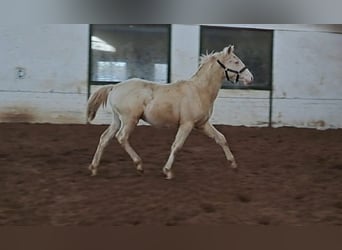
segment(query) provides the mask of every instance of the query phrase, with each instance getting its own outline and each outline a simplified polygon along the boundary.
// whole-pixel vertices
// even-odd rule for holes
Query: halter
[[[224,70],[227,80],[233,83],[237,83],[239,80],[240,74],[246,70],[247,68],[246,66],[239,71],[233,70],[226,67],[223,63],[218,60],[217,61],[218,63]],[[228,75],[228,71],[236,74],[237,75],[235,81],[236,82],[234,82],[230,80]]]

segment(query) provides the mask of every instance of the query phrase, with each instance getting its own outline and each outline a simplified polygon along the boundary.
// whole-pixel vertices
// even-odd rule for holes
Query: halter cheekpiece
[[[236,83],[239,81],[240,74],[246,70],[247,68],[246,66],[239,71],[233,70],[226,67],[221,61],[217,60],[218,63],[224,70],[227,80],[233,83]],[[235,82],[231,81],[229,77],[228,72],[231,72],[236,74],[236,77]]]

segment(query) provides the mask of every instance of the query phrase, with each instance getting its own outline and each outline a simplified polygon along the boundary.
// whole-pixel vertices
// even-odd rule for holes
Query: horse
[[[114,85],[106,85],[98,89],[89,99],[87,107],[87,119],[89,123],[95,118],[97,111],[101,105],[105,107],[109,101],[113,116],[111,124],[102,134],[91,163],[88,168],[92,176],[96,176],[102,154],[109,141],[115,136],[118,142],[132,159],[138,173],[142,174],[144,170],[142,164],[142,160],[129,143],[129,138],[140,119],[153,126],[162,127],[179,127],[176,135],[168,158],[162,170],[166,179],[172,179],[174,176],[172,168],[176,153],[180,150],[192,130],[196,129],[213,139],[221,146],[228,162],[232,168],[237,168],[237,164],[224,135],[217,130],[209,121],[212,114],[214,102],[225,78],[229,81],[238,82],[248,85],[253,81],[253,76],[242,61],[234,54],[234,45],[229,45],[219,52],[214,52],[201,56],[199,68],[189,80],[182,80],[167,84],[163,84],[136,78],[129,79]]]

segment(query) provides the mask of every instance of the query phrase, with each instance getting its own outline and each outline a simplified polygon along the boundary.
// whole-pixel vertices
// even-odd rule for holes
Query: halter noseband
[[[233,83],[236,83],[239,81],[240,74],[246,70],[247,68],[246,66],[239,71],[233,70],[226,67],[223,63],[218,60],[217,61],[218,63],[224,70],[227,80]],[[233,81],[229,79],[228,72],[228,71],[236,74],[237,75],[235,81],[236,82],[233,82]]]

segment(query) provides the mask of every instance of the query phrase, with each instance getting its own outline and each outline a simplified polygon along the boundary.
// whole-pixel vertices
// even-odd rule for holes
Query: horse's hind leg
[[[133,131],[137,124],[137,119],[132,119],[122,118],[121,121],[121,127],[116,136],[117,139],[120,144],[130,156],[136,166],[137,171],[141,174],[143,173],[142,161],[140,157],[135,151],[132,147],[129,142],[129,137],[130,135]]]
[[[114,118],[112,123],[111,124],[102,134],[100,138],[98,146],[93,158],[92,162],[89,166],[89,170],[90,170],[93,177],[97,174],[98,165],[99,166],[102,155],[105,148],[108,144],[111,138],[112,139],[113,138],[118,129],[120,125],[120,121],[117,116],[117,114],[114,114]]]
[[[237,168],[237,165],[234,157],[230,149],[229,148],[227,141],[224,135],[221,133],[214,127],[208,122],[202,127],[198,129],[201,131],[209,137],[215,140],[215,142],[221,146],[224,152],[227,159],[231,164],[232,169],[233,168]]]

